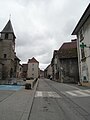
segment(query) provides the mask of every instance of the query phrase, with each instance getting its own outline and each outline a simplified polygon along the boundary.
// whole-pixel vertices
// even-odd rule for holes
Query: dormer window
[[[5,34],[5,39],[8,39],[8,33]]]

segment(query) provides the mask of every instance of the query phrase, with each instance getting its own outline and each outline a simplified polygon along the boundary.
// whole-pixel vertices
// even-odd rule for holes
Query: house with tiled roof
[[[39,63],[33,56],[33,58],[28,60],[28,64],[27,73],[27,78],[38,78],[39,76]]]
[[[59,72],[58,75],[59,73],[59,78],[60,82],[69,83],[69,82],[76,83],[79,81],[79,76],[78,67],[78,63],[77,48],[77,43],[76,39],[74,40],[73,40],[70,42],[63,43],[63,44],[58,51],[59,66],[58,64],[59,67],[58,70],[59,68]]]
[[[77,41],[78,40],[74,39],[70,42],[67,42],[62,44],[62,46],[58,49],[60,50],[54,50],[53,55],[53,57],[51,61],[52,69],[52,80],[59,82],[70,83],[77,83],[79,80],[78,66],[78,62],[77,49]]]
[[[76,35],[77,37],[77,41],[78,57],[79,73],[80,81],[82,85],[89,85],[90,87],[90,2],[86,9],[79,21],[76,26],[72,33],[72,35]]]

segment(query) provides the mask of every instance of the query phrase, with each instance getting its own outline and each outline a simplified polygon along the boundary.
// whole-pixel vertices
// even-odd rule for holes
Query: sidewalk
[[[38,83],[38,81],[37,81],[33,89],[31,90],[25,90],[24,86],[21,90],[14,92],[5,99],[2,101],[0,101],[0,120],[28,120],[29,113],[32,106],[34,95],[35,94]]]

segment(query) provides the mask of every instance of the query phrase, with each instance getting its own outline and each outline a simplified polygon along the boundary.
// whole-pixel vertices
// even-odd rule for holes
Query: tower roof
[[[1,32],[2,33],[13,33],[14,37],[15,36],[12,25],[10,20],[9,20],[4,28]]]

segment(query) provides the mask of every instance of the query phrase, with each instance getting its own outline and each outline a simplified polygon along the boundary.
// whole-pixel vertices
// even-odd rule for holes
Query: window
[[[5,39],[8,39],[8,33],[5,34]]]
[[[34,77],[34,74],[32,74],[32,77]]]
[[[34,64],[31,65],[34,66]]]
[[[34,68],[32,68],[32,71],[34,71]]]
[[[8,57],[6,56],[8,55],[4,54],[4,58]]]

